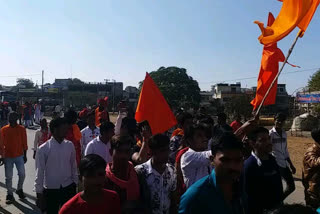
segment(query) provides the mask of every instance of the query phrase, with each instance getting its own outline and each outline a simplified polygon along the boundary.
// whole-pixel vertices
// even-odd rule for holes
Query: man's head
[[[218,117],[218,124],[221,125],[225,125],[226,124],[227,116],[225,113],[222,112],[217,115]]]
[[[66,119],[64,118],[55,118],[57,119],[53,119],[50,123],[50,131],[55,138],[58,139],[62,139],[66,137],[69,126],[69,125]]]
[[[65,119],[66,118],[68,123],[71,124],[75,124],[77,120],[78,115],[77,114],[75,111],[70,109],[70,110],[67,111],[65,115]]]
[[[47,129],[48,123],[47,125],[47,121],[44,117],[42,120],[41,118],[40,125],[41,129]]]
[[[109,140],[113,137],[115,133],[115,129],[114,129],[115,127],[113,123],[109,122],[105,122],[101,124],[100,129],[100,134],[103,139]]]
[[[90,154],[86,156],[80,161],[79,167],[80,177],[80,178],[83,182],[84,190],[93,193],[97,193],[101,191],[103,189],[105,180],[105,174],[106,164],[105,160],[98,155],[94,154]]]
[[[160,164],[164,164],[168,162],[169,154],[169,146],[170,138],[163,134],[157,134],[153,136],[152,137],[148,143],[149,148],[152,154],[153,159],[154,163]]]
[[[105,107],[104,101],[105,103],[104,98],[103,100],[102,98],[98,100],[98,103],[99,111],[103,111]]]
[[[121,127],[120,132],[121,135],[131,135],[129,136],[134,137],[137,132],[137,123],[135,119],[126,117],[122,119]]]
[[[211,161],[215,168],[216,176],[222,178],[220,179],[229,182],[234,182],[238,180],[240,176],[242,170],[244,158],[243,160],[243,145],[241,141],[239,141],[235,135],[231,133],[224,133],[219,139],[217,143],[212,145],[211,149],[212,153]]]
[[[320,147],[320,128],[316,128],[311,131],[311,135],[316,144]]]
[[[272,150],[272,145],[271,143],[268,129],[267,129],[263,127],[258,127],[250,132],[248,135],[248,139],[251,146],[257,154],[265,155],[269,154]]]
[[[185,131],[193,124],[193,117],[190,113],[186,112],[182,112],[177,115],[177,120],[180,127],[181,128]]]
[[[277,113],[274,118],[275,122],[275,128],[280,129],[282,128],[284,124],[286,119],[286,115],[283,113]]]
[[[207,149],[208,148],[207,127],[203,124],[196,124],[191,126],[190,126],[185,133],[185,138],[187,141],[191,149],[195,150],[196,151],[203,151]]]
[[[10,126],[16,126],[17,124],[18,116],[17,112],[12,112],[9,114],[9,118],[8,118]]]
[[[134,142],[133,138],[128,135],[116,135],[118,136],[113,136],[111,140],[111,150],[110,152],[113,158],[113,162],[127,164],[130,159],[130,155],[131,147],[134,143]]]
[[[92,111],[88,113],[87,118],[87,123],[89,127],[91,127],[95,126],[95,113],[96,112]]]

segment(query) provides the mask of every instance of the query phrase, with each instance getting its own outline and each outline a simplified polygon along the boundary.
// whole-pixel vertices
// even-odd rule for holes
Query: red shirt
[[[103,190],[103,203],[99,204],[90,204],[85,201],[80,197],[81,193],[76,194],[76,195],[63,205],[59,213],[60,214],[120,214],[121,210],[120,205],[120,200],[118,195],[116,192],[109,190]]]

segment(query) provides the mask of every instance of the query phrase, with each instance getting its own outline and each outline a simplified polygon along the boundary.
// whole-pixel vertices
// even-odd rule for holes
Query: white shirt
[[[100,135],[100,129],[97,127],[93,130],[88,127],[90,126],[88,126],[80,131],[82,136],[80,141],[81,147],[81,151],[82,155],[84,155],[86,147],[87,147],[88,143],[92,141],[94,139]]]
[[[73,183],[78,183],[78,177],[76,159],[76,155],[74,146],[72,142],[65,140],[60,144],[53,137],[45,143],[40,146],[36,154],[36,175],[35,184],[34,188],[37,193],[42,193],[44,188],[49,189],[57,189],[68,186]]]
[[[269,132],[271,142],[273,146],[272,153],[273,155],[276,159],[277,163],[280,167],[284,168],[288,167],[287,159],[290,157],[289,154],[287,146],[287,136],[285,131],[283,129],[282,134],[282,136],[279,135],[276,130],[274,126]]]
[[[92,154],[96,154],[103,158],[107,163],[112,162],[112,158],[110,152],[111,146],[109,141],[107,144],[103,143],[100,139],[100,136],[98,136],[98,137],[91,141],[87,146],[85,151],[85,155]]]
[[[151,158],[148,161],[142,164],[135,167],[137,174],[144,177],[149,188],[151,197],[151,204],[152,214],[169,214],[170,211],[171,199],[170,197],[172,192],[176,190],[177,180],[175,167],[167,163],[167,167],[164,172],[160,174],[152,168],[151,162]]]
[[[197,181],[202,178],[210,174],[212,168],[211,165],[210,161],[211,151],[196,152],[190,148],[181,156],[181,169],[183,176],[184,182],[187,188],[188,188]]]

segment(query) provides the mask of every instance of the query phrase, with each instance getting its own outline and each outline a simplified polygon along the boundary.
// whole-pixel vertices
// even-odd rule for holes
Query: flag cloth
[[[261,64],[260,69],[257,86],[256,93],[256,97],[251,102],[255,111],[257,107],[258,107],[276,75],[277,75],[279,68],[279,62],[284,62],[285,57],[282,51],[277,47],[277,43],[269,45],[265,45],[263,49]],[[269,94],[265,100],[263,105],[270,105],[275,104],[276,97],[277,91],[277,81],[271,89]],[[268,22],[268,26],[271,26],[274,21],[274,17],[273,17],[272,13],[269,13]]]
[[[265,28],[263,22],[255,21],[256,25],[257,23],[262,33],[258,38],[261,44],[267,45],[275,43],[282,39],[286,36],[303,20],[304,20],[301,24],[305,29],[309,25],[305,23],[311,20],[313,13],[312,14],[310,20],[307,18],[306,14],[310,14],[308,12],[313,5],[313,0],[283,0],[282,8],[281,8],[280,12],[272,25]],[[306,19],[303,18],[306,16]]]
[[[135,118],[137,122],[141,122],[147,120],[151,128],[152,134],[162,133],[166,131],[176,125],[177,123],[176,119],[169,106],[162,94],[153,80],[147,72],[141,91],[136,111]]]
[[[314,13],[315,13],[320,2],[320,0],[313,0],[312,4],[310,8],[304,17],[297,26],[301,29],[302,33],[301,32],[300,37],[302,37],[313,17]]]

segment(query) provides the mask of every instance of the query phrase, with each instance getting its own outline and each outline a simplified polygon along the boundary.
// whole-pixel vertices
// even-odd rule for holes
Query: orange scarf
[[[181,135],[179,136],[184,136],[184,132],[183,129],[179,128],[178,128],[174,130],[171,136],[171,138],[175,136]]]
[[[74,124],[72,126],[74,139],[77,141],[80,141],[82,136],[79,128],[78,125]]]

